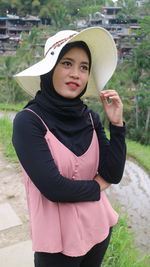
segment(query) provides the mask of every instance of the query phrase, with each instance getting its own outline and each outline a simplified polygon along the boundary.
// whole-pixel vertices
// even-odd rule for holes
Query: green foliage
[[[13,77],[14,74],[26,68],[31,64],[35,63],[40,56],[42,50],[41,47],[37,46],[37,43],[39,39],[39,37],[37,28],[33,28],[33,29],[30,35],[28,35],[24,36],[24,39],[22,44],[18,50],[17,51],[16,56],[7,56],[3,58],[0,58],[0,60],[2,63],[0,69],[0,98],[1,102],[10,103],[14,103],[25,100],[29,100],[30,98],[18,85],[15,81]]]
[[[145,2],[143,6],[142,4],[141,11],[141,15],[144,14],[147,16],[149,16],[150,14],[150,1],[148,0],[146,1]]]
[[[118,224],[114,227],[111,240],[103,262],[102,267],[117,267],[115,266],[124,267],[144,267],[142,266],[148,267],[149,265],[150,256],[145,257],[147,256],[141,258],[139,251],[134,244],[133,239],[134,241],[134,234],[130,232],[129,232],[127,224],[127,215],[123,216],[122,214],[119,219],[119,220]]]
[[[3,111],[7,111],[5,112],[10,111],[16,111],[17,112],[23,109],[23,108],[27,103],[25,100],[24,102],[20,102],[16,104],[7,104],[6,102],[4,103],[0,103],[0,110]]]
[[[60,12],[65,19],[64,13],[63,15],[60,11],[60,10],[64,10],[64,11],[67,15],[72,17],[78,15],[78,9],[83,16],[88,15],[89,7],[91,7],[92,12],[97,5],[98,9],[95,11],[99,11],[99,6],[104,6],[106,1],[102,0],[75,0],[77,1],[71,0],[17,0],[1,0],[0,3],[0,16],[5,16],[6,12],[6,10],[8,10],[10,14],[15,14],[21,16],[25,16],[28,14],[39,16],[50,17],[55,21],[56,13],[59,14]],[[118,1],[118,6],[123,6],[123,3],[126,3],[126,7],[122,9],[121,15],[125,18],[133,16],[135,17],[138,12],[139,8],[138,10],[136,6],[134,0],[122,0]],[[107,0],[107,2],[110,6],[114,6],[112,0]],[[147,13],[147,11],[148,7],[143,11]],[[60,17],[61,21],[63,22],[62,18]],[[55,13],[54,11],[55,8]]]
[[[39,16],[37,15],[43,16],[49,18],[49,17],[53,19],[54,23],[58,24],[59,18],[62,24],[67,22],[66,18],[69,16],[73,16],[77,14],[79,9],[83,7],[93,6],[100,5],[104,5],[105,1],[101,0],[81,0],[83,1],[78,0],[74,1],[75,0],[11,0],[9,1],[5,0],[1,0],[0,5],[0,15],[3,16],[6,14],[6,10],[8,10],[10,14],[11,13],[22,16],[26,16],[28,14],[34,15]],[[59,15],[58,19],[55,15]],[[111,0],[108,1],[111,2]]]
[[[141,144],[135,141],[127,140],[127,150],[128,156],[129,154],[132,158],[136,159],[137,162],[148,171],[149,175],[150,173],[150,145],[144,146],[146,145],[141,145]]]
[[[15,72],[16,72],[18,63],[17,59],[10,56],[8,56],[4,58],[6,59],[5,60],[1,66],[0,71],[0,85],[1,83],[0,92],[0,96],[1,102],[4,102],[8,103],[17,101],[18,95],[20,90],[19,88],[14,81],[12,77]],[[22,101],[22,94],[20,94],[21,98]]]
[[[123,63],[119,64],[118,65],[116,72],[106,87],[108,89],[116,89],[119,93],[123,101],[124,105],[124,118],[126,122],[127,130],[127,137],[131,139],[140,142],[141,144],[150,145],[150,134],[149,136],[150,128],[150,120],[149,116],[150,110],[150,76],[150,72],[149,68],[150,64],[150,44],[149,40],[150,32],[150,21],[149,17],[146,17],[140,21],[141,28],[137,34],[137,38],[141,40],[139,44],[135,43],[134,45],[135,47],[130,55],[125,58]]]
[[[120,18],[125,19],[123,20],[134,18],[138,18],[139,16],[139,10],[136,5],[136,1],[134,0],[122,0],[124,1],[119,1],[118,3],[122,8],[118,13],[117,17],[118,16]]]
[[[17,159],[16,154],[13,147],[11,139],[12,133],[12,124],[9,119],[10,118],[4,117],[6,118],[1,118],[0,121],[0,141],[2,145],[3,143],[4,150],[4,154],[7,158],[13,162],[17,162]]]
[[[84,6],[79,9],[79,13],[78,16],[80,17],[84,17],[89,18],[89,15],[92,15],[96,12],[101,10],[102,6],[100,5],[94,5],[90,6],[86,7],[88,6]]]
[[[149,133],[150,127],[149,113],[150,107],[150,96],[149,92],[150,84],[150,72],[149,68],[150,64],[150,44],[149,40],[150,32],[150,19],[146,17],[140,21],[141,28],[138,34],[138,36],[141,40],[140,44],[136,46],[131,55],[124,64],[126,69],[128,68],[129,70],[128,76],[133,88],[132,95],[134,100],[132,104],[132,113],[130,113],[130,118],[127,122],[127,127],[129,128],[128,135],[131,139],[138,141],[146,145],[150,144],[150,137]],[[131,105],[130,101],[127,105]]]

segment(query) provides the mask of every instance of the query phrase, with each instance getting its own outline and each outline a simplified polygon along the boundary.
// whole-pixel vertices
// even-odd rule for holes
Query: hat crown
[[[53,36],[48,38],[45,44],[44,51],[44,55],[45,55],[53,48],[59,47],[60,46],[64,43],[70,39],[79,32],[71,30],[62,30],[64,31],[60,31]]]

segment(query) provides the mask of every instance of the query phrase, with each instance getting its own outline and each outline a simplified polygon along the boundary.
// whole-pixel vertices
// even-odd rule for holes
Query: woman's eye
[[[71,62],[67,61],[63,61],[62,64],[63,65],[67,67],[71,66]]]
[[[82,65],[81,68],[81,70],[88,71],[89,69],[89,67],[85,65]]]

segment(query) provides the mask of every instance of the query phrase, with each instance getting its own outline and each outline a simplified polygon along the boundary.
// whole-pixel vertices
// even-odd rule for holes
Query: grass
[[[12,162],[16,162],[18,161],[17,158],[16,154],[13,147],[11,139],[12,133],[12,124],[9,119],[10,118],[5,117],[0,119],[0,142],[3,147],[3,151],[5,156]]]
[[[107,251],[103,262],[102,267],[149,267],[150,265],[150,255],[142,257],[141,255],[141,251],[135,246],[133,241],[134,239],[134,234],[132,233],[128,230],[127,221],[127,215],[122,215],[121,213],[118,224],[113,228],[113,230],[112,237]],[[120,215],[120,211],[119,209],[119,213]]]
[[[0,121],[0,143],[2,144],[3,148],[4,155],[8,158],[9,161],[14,162],[18,162],[18,160],[14,149],[12,143],[12,124],[7,116],[7,112],[6,114],[6,117],[1,118]],[[17,112],[21,110],[27,104],[27,100],[26,102],[23,102],[15,104],[0,103],[0,110],[3,111],[7,111],[5,112],[13,111]]]
[[[25,102],[21,102],[20,104],[16,103],[18,104],[12,104],[0,103],[0,110],[5,111],[16,111],[17,112],[21,110],[27,103],[27,101]]]
[[[134,141],[128,140],[127,141],[127,151],[128,155],[135,159],[136,159],[136,160],[140,165],[146,169],[149,174],[150,174],[150,146],[145,146],[138,143]]]

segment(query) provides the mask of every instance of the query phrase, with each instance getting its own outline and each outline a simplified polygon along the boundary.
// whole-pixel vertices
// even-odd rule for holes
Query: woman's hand
[[[94,179],[96,181],[97,181],[100,186],[101,191],[103,191],[108,188],[111,184],[105,181],[100,175],[96,175]]]
[[[123,104],[118,94],[115,90],[105,90],[100,92],[100,97],[102,101],[104,109],[105,112],[109,120],[113,125],[118,126],[123,126]]]

